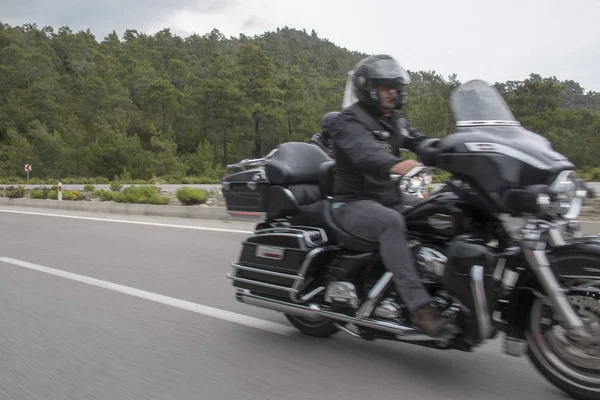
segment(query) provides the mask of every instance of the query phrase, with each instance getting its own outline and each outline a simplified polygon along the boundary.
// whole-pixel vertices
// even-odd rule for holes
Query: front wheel
[[[340,331],[334,324],[334,321],[324,317],[320,317],[317,319],[308,319],[288,314],[284,314],[290,323],[302,333],[309,336],[324,338],[329,337]]]
[[[566,335],[564,329],[557,324],[553,317],[553,313],[550,308],[543,300],[538,298],[534,302],[529,317],[525,333],[529,349],[528,355],[532,363],[546,379],[573,398],[579,400],[600,400],[600,338],[596,337],[594,344],[583,346],[573,342]],[[592,297],[570,296],[570,302],[589,327],[595,330],[600,326],[600,309],[598,301]]]

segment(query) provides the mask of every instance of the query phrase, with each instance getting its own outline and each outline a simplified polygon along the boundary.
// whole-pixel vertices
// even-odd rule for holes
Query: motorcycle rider
[[[321,121],[321,131],[315,134],[310,138],[309,143],[317,146],[327,153],[330,157],[334,158],[333,150],[331,146],[332,142],[330,136],[330,132],[331,124],[340,113],[338,112],[330,112],[325,114]]]
[[[352,79],[353,88],[358,101],[341,112],[330,129],[336,158],[333,213],[339,224],[348,231],[363,239],[378,242],[382,260],[386,268],[394,274],[393,281],[398,293],[411,314],[411,320],[419,328],[431,337],[448,337],[458,332],[458,328],[451,320],[447,319],[430,303],[431,297],[419,280],[406,238],[406,224],[402,214],[403,200],[397,183],[391,180],[390,174],[404,175],[417,165],[416,160],[401,160],[399,148],[405,148],[414,152],[420,143],[427,139],[409,124],[405,115],[397,111],[406,104],[406,88],[410,81],[409,75],[391,56],[381,54],[365,58],[357,64]]]

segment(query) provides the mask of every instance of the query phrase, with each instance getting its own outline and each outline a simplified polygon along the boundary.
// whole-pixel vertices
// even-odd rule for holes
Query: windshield
[[[352,84],[353,71],[349,71],[344,94],[343,100],[342,109],[344,109],[352,105],[358,101],[358,100],[355,94],[353,85]]]
[[[452,109],[457,126],[490,125],[520,125],[512,113],[510,109],[496,88],[481,80],[473,80],[463,84],[452,93],[450,100],[450,105]]]

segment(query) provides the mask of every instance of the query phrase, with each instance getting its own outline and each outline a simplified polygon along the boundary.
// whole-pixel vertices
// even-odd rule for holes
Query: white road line
[[[230,322],[283,335],[289,335],[295,332],[293,328],[285,325],[248,316],[179,299],[137,289],[69,272],[10,258],[0,257],[1,262],[52,275],[117,292],[163,304]]]
[[[62,218],[78,219],[96,221],[134,224],[143,225],[166,227],[199,230],[234,233],[253,234],[253,231],[219,228],[170,224],[151,222],[137,221],[116,219],[93,217],[89,217],[72,215],[48,213],[35,212],[0,209],[0,212],[7,213],[34,215],[55,217]],[[596,224],[600,224],[600,221],[580,220],[579,223]]]
[[[124,223],[130,224],[145,225],[165,227],[186,229],[210,231],[234,233],[252,234],[254,231],[238,230],[234,229],[218,228],[195,226],[170,224],[151,222],[138,221],[115,219],[94,217],[90,217],[70,215],[49,213],[22,211],[0,209],[0,212],[32,215],[56,217],[61,218],[79,219],[86,220],[107,222]]]

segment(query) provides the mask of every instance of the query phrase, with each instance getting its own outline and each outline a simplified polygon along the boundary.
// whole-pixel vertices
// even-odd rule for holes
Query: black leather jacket
[[[402,196],[397,183],[390,180],[390,170],[392,166],[401,161],[400,148],[405,148],[414,152],[419,143],[428,138],[409,125],[405,114],[396,112],[388,118],[357,103],[343,111],[337,118],[331,129],[331,136],[333,140],[333,147],[336,157],[334,188],[334,197],[336,201],[345,202],[363,199],[374,200],[384,205],[389,206],[402,203]]]

